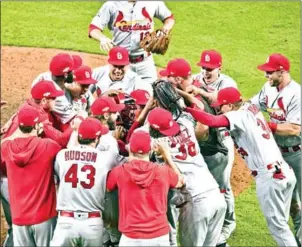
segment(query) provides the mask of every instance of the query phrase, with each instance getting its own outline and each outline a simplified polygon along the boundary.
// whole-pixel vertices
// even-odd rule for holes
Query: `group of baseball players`
[[[152,54],[139,47],[140,40],[154,29],[154,16],[163,22],[162,31],[171,32],[175,22],[173,14],[162,1],[105,1],[89,27],[89,37],[100,42],[100,48],[108,54],[108,64],[97,68],[86,66],[80,56],[60,52],[51,59],[48,71],[40,74],[33,81],[30,91],[31,95],[1,129],[1,202],[8,225],[8,232],[3,246],[177,246],[179,241],[180,246],[228,246],[227,241],[236,228],[234,198],[230,181],[235,149],[243,157],[255,180],[257,197],[269,230],[278,246],[301,246],[301,122],[300,115],[301,87],[290,76],[290,62],[284,55],[277,53],[270,55],[265,63],[257,67],[265,73],[266,82],[258,94],[248,100],[243,99],[234,80],[222,72],[222,56],[217,50],[203,50],[197,64],[201,72],[193,76],[190,64],[183,57],[170,60],[165,68],[157,72]],[[107,27],[112,31],[113,39],[108,38],[102,31]],[[176,101],[165,102],[172,93],[178,96]],[[289,215],[294,222],[294,233],[288,225]],[[267,122],[262,112],[267,112],[270,118]]]

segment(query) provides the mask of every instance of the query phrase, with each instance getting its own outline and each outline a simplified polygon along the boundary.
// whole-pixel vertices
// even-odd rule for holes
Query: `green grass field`
[[[258,92],[265,81],[264,74],[256,69],[257,65],[264,62],[270,53],[279,52],[288,56],[291,62],[291,76],[300,83],[300,2],[258,2],[167,2],[167,6],[171,9],[174,14],[176,22],[170,47],[165,56],[155,56],[155,61],[158,66],[164,67],[169,59],[180,57],[186,58],[190,62],[194,72],[200,70],[196,65],[202,50],[214,48],[221,52],[224,60],[223,67],[224,72],[236,80],[243,95],[248,98]],[[1,18],[1,45],[61,48],[100,54],[98,43],[89,39],[87,35],[88,25],[102,3],[98,2],[1,2],[2,13]],[[236,199],[237,229],[228,243],[232,246],[276,246],[270,235],[256,199],[254,184]]]

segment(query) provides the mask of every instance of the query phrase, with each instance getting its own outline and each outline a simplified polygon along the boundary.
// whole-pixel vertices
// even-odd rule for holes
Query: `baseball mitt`
[[[160,80],[155,81],[153,84],[153,91],[154,99],[159,103],[160,107],[161,107],[169,111],[175,116],[179,116],[182,111],[183,107],[181,105],[183,99],[181,97],[177,92],[170,82],[165,80],[160,79]]]
[[[168,48],[170,41],[171,34],[165,32],[162,30],[158,29],[158,30],[152,32],[146,35],[142,41],[141,39],[140,45],[145,51],[157,54],[162,54],[163,56],[166,52]]]

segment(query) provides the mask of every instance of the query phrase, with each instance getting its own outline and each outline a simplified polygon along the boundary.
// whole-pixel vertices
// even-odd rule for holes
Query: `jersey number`
[[[143,32],[141,33],[140,34],[140,41],[142,41],[148,34],[149,36],[149,32],[144,32],[146,33]]]
[[[88,184],[86,181],[80,181],[81,186],[86,189],[90,189],[94,186],[95,182],[95,175],[96,171],[94,167],[91,165],[85,165],[81,168],[81,172],[88,172],[88,174],[86,174],[87,178],[88,181],[89,180]],[[77,170],[78,166],[77,164],[73,164],[70,168],[65,175],[64,180],[66,183],[70,183],[72,184],[72,188],[77,188],[79,182]]]
[[[175,158],[182,160],[186,160],[187,158],[187,154],[188,154],[192,157],[193,157],[197,154],[194,141],[193,143],[191,140],[190,142],[183,144],[185,143],[180,144],[179,151],[180,153],[181,151],[181,155],[176,155]],[[176,145],[177,144],[172,144],[171,146],[173,149]]]
[[[269,127],[266,122],[264,123],[261,119],[257,118],[257,125],[261,127],[264,132],[262,135],[262,137],[266,139],[270,139],[270,135],[271,131]]]

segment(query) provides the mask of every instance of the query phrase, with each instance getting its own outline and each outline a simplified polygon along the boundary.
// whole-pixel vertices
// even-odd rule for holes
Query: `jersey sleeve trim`
[[[96,29],[102,31],[100,28],[92,24],[90,24],[89,27],[88,33],[88,37],[91,38],[91,37],[90,33],[94,30]]]

